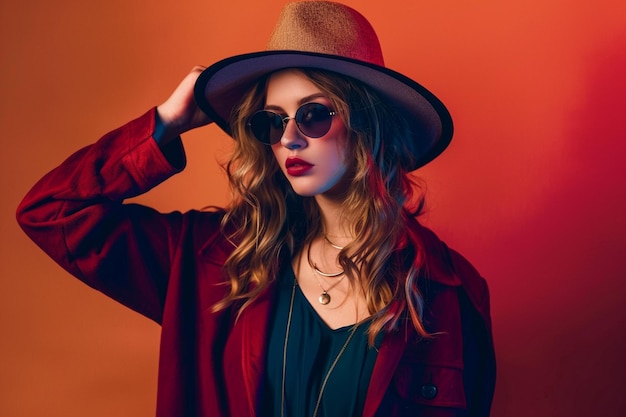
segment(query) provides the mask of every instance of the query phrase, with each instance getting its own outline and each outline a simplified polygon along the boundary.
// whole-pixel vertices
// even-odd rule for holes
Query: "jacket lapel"
[[[399,331],[394,333],[386,334],[380,347],[369,385],[363,412],[363,417],[373,417],[377,411],[391,381],[402,356],[411,333],[415,331],[408,328],[406,332]]]

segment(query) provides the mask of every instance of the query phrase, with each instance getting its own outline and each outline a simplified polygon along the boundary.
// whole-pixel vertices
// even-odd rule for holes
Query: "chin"
[[[308,177],[289,178],[290,185],[295,193],[302,197],[314,197],[320,195],[345,195],[347,184],[345,176],[344,175],[327,178],[324,181],[319,178]]]
[[[314,197],[318,195],[324,193],[317,190],[303,189],[305,188],[299,187],[292,187],[294,192],[298,195],[302,197]]]

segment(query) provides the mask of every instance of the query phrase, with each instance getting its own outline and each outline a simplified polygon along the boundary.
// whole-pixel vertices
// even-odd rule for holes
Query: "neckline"
[[[333,334],[345,333],[351,331],[354,326],[361,326],[371,319],[371,315],[364,319],[358,322],[356,322],[334,329],[327,324],[322,318],[311,304],[303,292],[299,284],[298,284],[295,272],[290,263],[289,268],[289,273],[291,276],[291,282],[286,282],[285,287],[291,288],[294,281],[296,284],[298,296],[303,303],[313,316],[317,322],[319,322],[323,330]]]

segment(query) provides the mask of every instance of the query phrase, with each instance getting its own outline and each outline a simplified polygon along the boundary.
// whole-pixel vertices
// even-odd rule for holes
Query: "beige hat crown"
[[[342,56],[370,63],[384,67],[383,55],[378,38],[371,24],[357,11],[341,4],[324,1],[306,1],[290,3],[284,8],[267,45],[267,50],[290,50],[303,51]]]

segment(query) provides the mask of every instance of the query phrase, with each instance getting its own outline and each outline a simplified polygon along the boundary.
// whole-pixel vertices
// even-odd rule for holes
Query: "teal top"
[[[328,378],[319,402],[317,417],[340,417],[361,416],[381,337],[376,340],[375,347],[369,347],[367,339],[368,320],[360,323],[347,345],[347,341],[353,331],[352,325],[333,330],[323,321],[305,297],[297,283],[291,266],[285,267],[277,283],[277,294],[268,336],[268,349],[265,380],[262,396],[261,416],[281,416],[283,373],[284,365],[284,417],[312,417],[318,402],[318,397],[329,371],[342,349],[344,349]],[[291,303],[293,294],[293,306],[288,337],[287,328]],[[286,361],[282,360],[286,338],[287,342]]]

